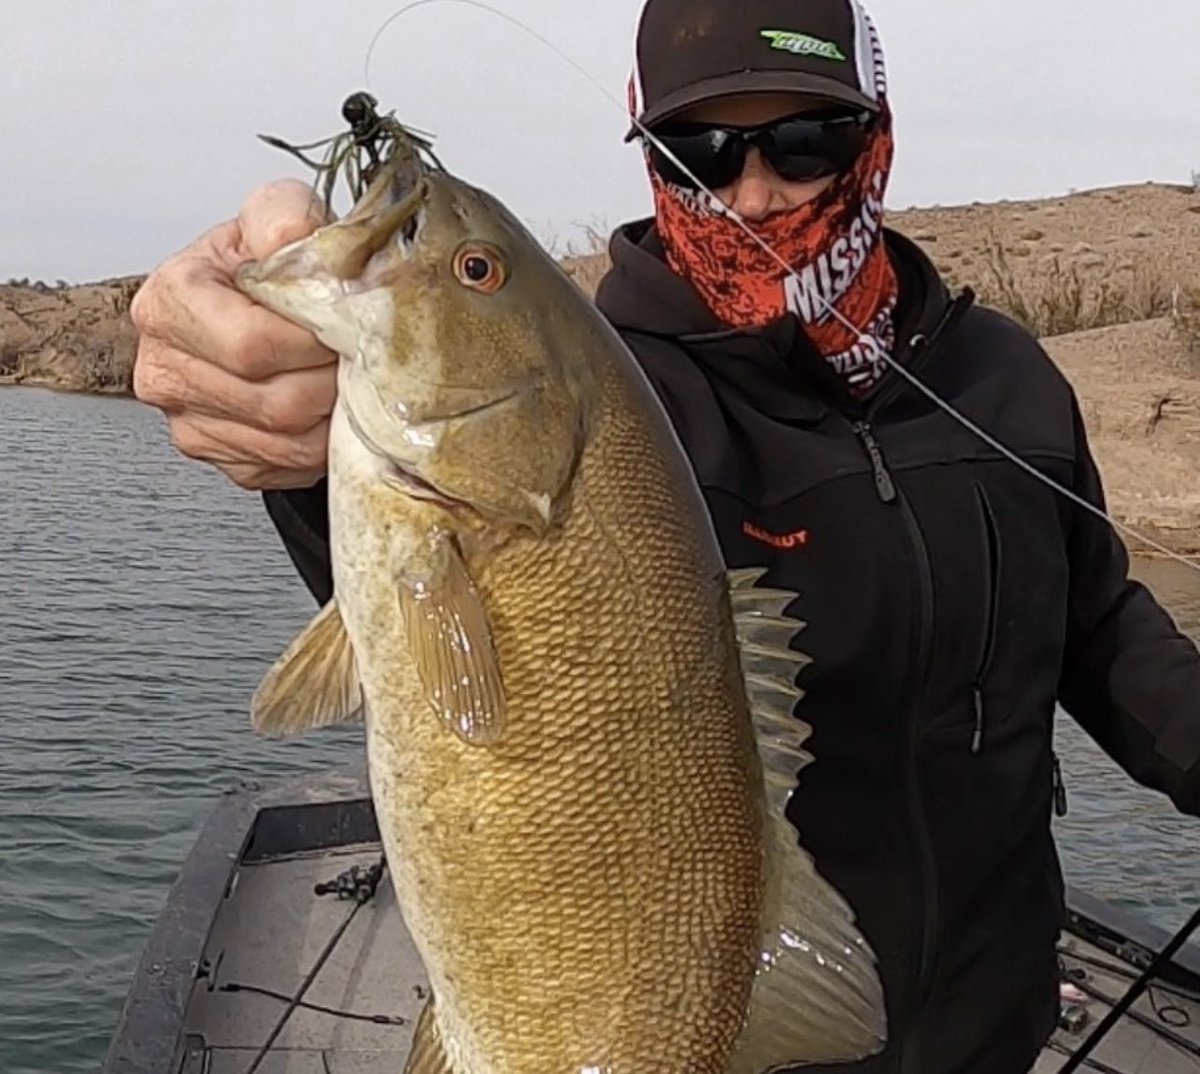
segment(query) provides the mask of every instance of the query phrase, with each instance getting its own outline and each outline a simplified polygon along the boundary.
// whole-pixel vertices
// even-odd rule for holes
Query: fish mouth
[[[332,296],[358,293],[380,284],[372,260],[391,243],[403,260],[411,260],[422,236],[427,215],[425,210],[431,191],[426,168],[420,163],[401,153],[387,163],[365,193],[347,215],[286,246],[261,261],[249,261],[239,265],[234,277],[240,289],[286,317],[297,300],[288,294],[294,285],[315,279],[322,280]]]
[[[355,241],[347,245],[341,255],[327,264],[328,271],[350,292],[369,289],[377,284],[371,269],[372,259],[391,243],[405,260],[410,259],[419,244],[426,220],[425,207],[429,192],[426,180],[422,177],[413,189],[396,202],[367,217],[347,217],[344,223],[354,230]]]
[[[382,168],[360,200],[342,220],[335,223],[333,228],[345,228],[352,239],[346,245],[341,263],[329,265],[332,273],[346,284],[363,274],[373,256],[390,243],[394,243],[405,258],[410,256],[420,240],[426,220],[425,207],[430,196],[429,170],[415,153],[397,152]]]

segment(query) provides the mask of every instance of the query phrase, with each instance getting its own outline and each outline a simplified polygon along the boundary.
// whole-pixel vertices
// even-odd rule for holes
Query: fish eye
[[[461,284],[485,294],[494,294],[503,286],[507,279],[507,269],[499,252],[489,247],[478,244],[467,244],[460,248],[453,257],[453,272]]]

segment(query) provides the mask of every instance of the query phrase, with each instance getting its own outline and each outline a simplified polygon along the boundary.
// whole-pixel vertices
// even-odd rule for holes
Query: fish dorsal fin
[[[804,624],[783,614],[797,594],[756,587],[765,570],[738,570],[729,574],[731,601],[766,786],[766,885],[761,956],[743,1030],[728,1074],[756,1074],[791,1065],[853,1061],[879,1051],[886,1040],[886,1013],[873,952],[856,928],[850,906],[817,871],[812,857],[799,845],[797,834],[784,812],[800,771],[814,760],[804,747],[813,730],[791,714],[802,695],[794,677],[811,660],[790,647]]]
[[[457,1074],[445,1051],[433,1012],[433,1002],[431,998],[424,1006],[416,1024],[411,1048],[403,1074]]]
[[[251,701],[251,723],[262,734],[291,735],[313,728],[329,726],[362,718],[363,701],[354,655],[336,600],[331,600],[290,645],[264,676]]]

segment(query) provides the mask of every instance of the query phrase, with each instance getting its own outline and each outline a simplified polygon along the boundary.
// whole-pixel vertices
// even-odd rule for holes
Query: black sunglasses
[[[874,115],[866,110],[853,113],[800,113],[754,127],[745,127],[692,123],[666,123],[652,133],[707,189],[721,188],[733,182],[742,173],[749,145],[757,147],[775,172],[784,180],[797,182],[810,181],[842,173],[852,166],[865,147]],[[690,189],[697,189],[696,183],[651,141],[650,152],[651,164],[665,181]]]

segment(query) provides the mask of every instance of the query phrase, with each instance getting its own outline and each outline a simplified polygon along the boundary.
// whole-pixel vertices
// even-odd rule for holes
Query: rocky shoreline
[[[144,277],[134,276],[80,285],[48,285],[40,282],[14,281],[0,285],[0,384],[45,387],[65,391],[121,395],[132,395],[132,370],[137,336],[129,317],[129,306]]]
[[[929,253],[953,285],[975,288],[981,302],[1005,310],[1036,332],[1079,395],[1114,517],[1172,549],[1190,554],[1200,553],[1200,192],[1191,187],[1147,184],[1084,192],[1056,199],[906,210],[889,214],[888,225],[912,237]],[[74,286],[25,281],[0,284],[0,383],[100,394],[130,395],[136,336],[127,311],[143,277],[133,276]],[[606,269],[604,254],[565,258],[564,267],[589,292]]]

